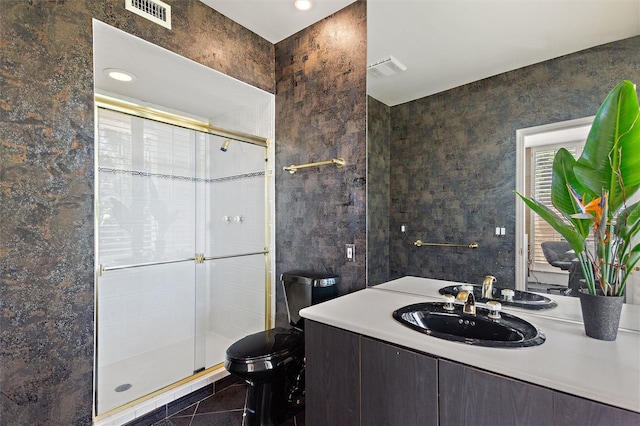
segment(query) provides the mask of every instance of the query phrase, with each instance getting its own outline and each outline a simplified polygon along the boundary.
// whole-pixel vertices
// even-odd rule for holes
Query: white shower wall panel
[[[129,170],[134,170],[173,175],[191,176],[194,169],[195,156],[194,131],[116,112],[109,110],[101,109],[99,113],[100,126],[99,133],[99,158],[100,166]]]
[[[212,183],[209,187],[211,203],[210,209],[211,219],[211,233],[208,242],[207,251],[214,256],[229,254],[248,253],[264,251],[266,242],[265,219],[265,200],[266,194],[263,174],[239,179]]]
[[[197,150],[200,145],[196,144],[196,132],[107,110],[99,110],[99,150],[98,154],[99,170],[99,247],[100,263],[106,267],[189,258],[194,255],[193,239],[195,232],[195,167]]]
[[[259,101],[241,108],[230,111],[226,114],[216,116],[209,121],[212,125],[228,129],[234,129],[246,133],[263,137],[267,139],[272,139],[274,132],[274,113],[275,107],[273,97],[269,96],[268,100]]]
[[[226,178],[264,171],[266,166],[266,148],[246,143],[235,141],[230,141],[226,152],[218,150],[221,144],[212,147],[212,151],[209,153],[211,162],[209,168],[207,177],[211,179],[217,179]]]
[[[191,261],[177,264],[151,266],[121,270],[109,271],[101,278],[98,299],[98,344],[100,348],[98,363],[102,366],[163,348],[176,342],[190,340],[191,344],[182,345],[182,356],[190,359],[191,363],[185,367],[189,371],[193,371],[194,300],[195,296],[194,283],[194,265]]]
[[[266,313],[265,308],[266,297],[265,272],[265,255],[253,255],[206,262],[208,287],[207,292],[207,332],[223,336],[233,342],[249,334],[264,330]],[[215,363],[214,359],[208,361]]]
[[[188,181],[136,175],[125,172],[102,172],[100,184],[101,224],[99,236],[100,252],[100,262],[107,267],[118,265],[128,265],[156,261],[173,260],[193,257],[193,237],[195,233],[195,189],[193,183]]]

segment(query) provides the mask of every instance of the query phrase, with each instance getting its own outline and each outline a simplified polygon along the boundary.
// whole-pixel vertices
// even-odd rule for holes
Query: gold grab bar
[[[422,240],[418,240],[413,243],[416,247],[427,246],[451,247],[461,247],[474,249],[479,247],[477,242],[473,242],[468,244],[459,244],[437,243],[429,243],[421,241]]]
[[[300,165],[296,165],[284,166],[283,169],[284,171],[288,171],[293,175],[299,169],[308,167],[312,167],[324,165],[333,164],[338,168],[342,168],[345,164],[345,160],[342,158],[336,158],[338,159],[333,159],[325,161],[310,163]]]

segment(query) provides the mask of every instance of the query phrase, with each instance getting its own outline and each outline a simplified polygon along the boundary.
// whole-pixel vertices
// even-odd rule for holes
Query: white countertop
[[[409,276],[378,285],[371,288],[384,289],[418,295],[441,300],[439,289],[446,286],[459,285],[462,283]],[[504,310],[515,315],[522,313],[543,317],[560,319],[582,323],[582,314],[578,297],[568,297],[554,294],[538,293],[557,302],[558,306],[552,309],[534,310],[524,310],[519,308],[503,305]],[[630,331],[636,331],[640,332],[640,305],[624,304],[620,320],[619,329]]]
[[[640,412],[640,332],[620,328],[616,342],[606,342],[586,337],[582,324],[571,320],[560,320],[513,309],[509,311],[539,327],[546,336],[546,342],[539,346],[528,348],[492,348],[473,346],[428,336],[410,329],[392,318],[392,311],[409,304],[435,300],[438,288],[459,283],[412,277],[406,277],[388,283],[365,289],[301,310],[300,315],[305,318],[353,332],[496,373],[603,403]],[[415,286],[419,286],[424,292],[433,296],[415,294]],[[562,313],[562,298],[553,298],[560,303],[559,308]]]

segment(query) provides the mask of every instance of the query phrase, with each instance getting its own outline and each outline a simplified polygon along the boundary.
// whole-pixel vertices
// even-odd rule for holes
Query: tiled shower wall
[[[411,275],[474,283],[479,283],[485,274],[494,274],[502,286],[513,286],[515,249],[515,179],[516,129],[594,115],[609,91],[623,78],[640,84],[640,36],[582,51],[542,63],[513,71],[391,108],[390,167],[390,279]],[[477,241],[480,248],[473,250],[465,248],[414,247],[413,242],[418,239],[431,242],[464,243]],[[506,227],[506,237],[496,237],[493,232],[497,226]],[[407,224],[407,234],[400,233],[401,224]],[[375,214],[371,205],[369,215]]]
[[[271,93],[275,90],[273,45],[196,0],[172,1],[173,29],[168,30],[125,10],[123,0],[75,0],[50,2],[14,1],[2,2],[0,17],[0,82],[2,94],[0,105],[0,253],[1,276],[0,285],[0,424],[89,425],[92,415],[94,308],[93,267],[93,215],[94,137],[92,39],[92,17]]]
[[[333,15],[286,39],[276,45],[276,233],[276,275],[293,270],[307,270],[336,274],[341,277],[340,294],[365,287],[365,266],[366,96],[366,2],[358,1]],[[301,170],[294,175],[282,170],[282,166],[328,160],[342,156],[346,161],[344,168],[325,166]],[[277,282],[277,324],[284,325],[287,321],[281,283]],[[357,247],[355,262],[346,262],[344,246],[353,242]]]

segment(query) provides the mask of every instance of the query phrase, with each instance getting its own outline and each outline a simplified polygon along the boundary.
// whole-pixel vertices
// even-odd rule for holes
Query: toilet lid
[[[269,358],[276,358],[281,356],[285,356],[296,349],[303,348],[304,344],[303,334],[297,330],[278,327],[273,329],[256,333],[245,337],[236,342],[229,347],[226,354],[228,360],[249,362]]]

